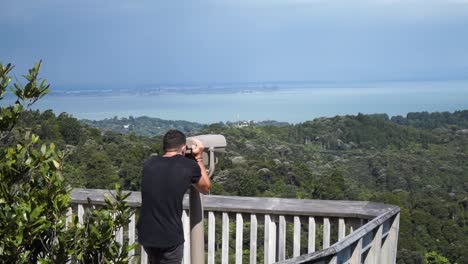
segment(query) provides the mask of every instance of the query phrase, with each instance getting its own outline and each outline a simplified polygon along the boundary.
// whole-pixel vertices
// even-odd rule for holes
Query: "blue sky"
[[[306,81],[351,82],[386,80],[439,80],[468,79],[468,0],[285,0],[171,0],[165,1],[143,0],[46,0],[40,1],[12,0],[0,0],[0,61],[17,64],[16,72],[18,76],[39,59],[44,60],[43,75],[57,87],[97,87],[185,83],[197,84],[244,82]]]

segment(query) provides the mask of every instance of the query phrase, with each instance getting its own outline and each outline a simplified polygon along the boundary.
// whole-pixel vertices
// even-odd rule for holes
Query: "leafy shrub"
[[[67,224],[67,212],[69,207],[71,189],[65,182],[61,174],[66,154],[58,151],[53,143],[41,144],[38,136],[28,131],[14,131],[15,126],[23,112],[29,108],[49,91],[49,86],[46,81],[38,78],[41,62],[39,62],[23,77],[28,81],[25,86],[15,83],[11,89],[17,99],[13,105],[0,107],[0,259],[6,263],[65,263],[69,261],[73,263],[128,263],[128,252],[136,245],[120,244],[114,239],[118,230],[129,223],[133,211],[124,200],[130,193],[125,194],[118,188],[113,198],[107,196],[105,205],[97,209],[87,209],[83,223],[79,223],[77,216],[73,214],[71,223]],[[4,99],[11,80],[8,75],[14,67],[10,64],[0,64],[0,100]]]

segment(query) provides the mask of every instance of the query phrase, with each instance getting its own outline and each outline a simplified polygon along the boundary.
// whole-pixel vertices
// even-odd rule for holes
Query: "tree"
[[[88,209],[84,216],[84,224],[79,223],[76,215],[72,215],[72,221],[69,227],[66,226],[66,214],[69,207],[71,189],[64,181],[61,172],[64,163],[65,155],[56,149],[55,144],[41,144],[39,137],[29,131],[18,131],[20,138],[10,136],[22,113],[50,91],[47,82],[38,78],[41,62],[39,62],[24,76],[28,83],[24,87],[15,82],[13,92],[18,98],[13,105],[0,108],[0,138],[2,146],[0,153],[0,258],[4,263],[65,263],[69,261],[76,263],[128,263],[128,253],[135,245],[120,245],[114,238],[117,230],[128,224],[132,211],[125,201],[129,194],[124,194],[118,189],[113,199],[107,196],[105,205],[99,209]],[[10,64],[4,65],[0,63],[0,101],[5,95],[11,79],[8,75],[14,67]]]
[[[58,117],[58,122],[60,126],[60,132],[66,143],[69,144],[75,145],[79,143],[81,136],[80,132],[81,125],[77,119],[71,117],[69,114],[65,113],[61,113]]]
[[[325,176],[318,181],[316,190],[315,191],[316,196],[320,199],[324,199],[341,200],[345,198],[346,185],[344,179],[342,172],[338,170],[334,170],[330,175]]]

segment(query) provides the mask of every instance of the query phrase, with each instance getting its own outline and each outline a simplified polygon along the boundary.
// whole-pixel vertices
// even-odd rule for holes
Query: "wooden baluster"
[[[338,241],[342,241],[340,240],[344,239],[346,233],[346,229],[345,220],[343,218],[339,218],[339,224],[338,228],[339,226],[338,235]]]
[[[115,235],[115,239],[117,243],[118,242],[120,246],[119,247],[119,251],[121,251],[123,244],[123,231],[124,233],[123,227],[121,227],[116,231]]]
[[[315,252],[315,248],[316,232],[316,227],[315,218],[313,217],[309,217],[309,221],[308,238],[308,253],[310,253]]]
[[[191,252],[190,245],[190,219],[187,210],[183,210],[182,216],[182,220],[184,233],[184,238],[185,242],[184,245],[184,249],[183,264],[189,264],[191,263],[191,259],[190,252]]]
[[[208,212],[208,264],[214,264],[215,262],[215,216],[214,212]]]
[[[330,223],[329,218],[323,218],[323,249],[325,249],[329,247],[330,245]]]
[[[294,219],[294,234],[293,253],[293,257],[298,257],[300,254],[301,236],[301,225],[299,216],[295,216]]]
[[[399,225],[400,213],[398,213],[394,218],[392,224],[391,224],[389,232],[382,247],[382,253],[381,262],[385,264],[391,264],[396,263],[397,247],[398,239]]]
[[[362,246],[363,238],[360,238],[355,244],[354,248],[353,249],[352,254],[349,261],[350,264],[360,264],[362,263],[361,258],[362,260]]]
[[[123,244],[123,227],[120,227],[120,228],[114,231],[113,233],[115,241],[119,244],[119,253],[121,250],[121,248]],[[115,220],[117,216],[117,214],[113,214],[113,219]],[[95,209],[93,205],[93,210]]]
[[[242,214],[240,213],[236,213],[236,249],[235,256],[236,254],[236,259],[235,263],[238,264],[242,264],[242,259],[243,251],[242,253],[243,247],[243,221]]]
[[[145,251],[143,246],[141,246],[141,260],[140,258],[141,264],[147,264],[148,262],[148,257],[146,253],[146,251]]]
[[[84,208],[82,204],[78,204],[77,217],[78,215],[78,222],[81,224],[83,224]]]
[[[222,264],[227,264],[229,260],[229,218],[228,213],[224,212],[222,214],[222,261],[221,259]]]
[[[338,259],[337,255],[333,255],[331,259],[326,263],[330,264],[338,264]]]
[[[264,264],[269,264],[274,262],[270,260],[270,255],[271,257],[270,250],[271,250],[270,243],[271,238],[270,235],[270,225],[271,219],[270,215],[265,215],[264,218],[265,219],[264,222]]]
[[[250,264],[256,264],[257,262],[257,218],[255,214],[251,214],[251,221],[250,240]]]
[[[132,245],[134,242],[135,244],[136,236],[135,238],[136,230],[135,231],[136,223],[136,218],[135,214],[132,214],[131,218],[130,216],[130,222],[128,228],[128,235],[129,245]],[[135,250],[133,249],[129,251],[128,255],[129,259],[129,262],[132,263],[132,259],[135,253]]]
[[[71,207],[70,206],[67,210],[66,217],[66,227],[67,229],[72,220],[72,214],[73,212]]]
[[[272,219],[270,215],[265,215],[265,226],[264,233],[265,231],[264,252],[264,263],[267,264],[273,263],[275,262],[276,254],[276,225]]]
[[[272,220],[270,224],[271,240],[271,249],[270,254],[271,252],[271,258],[273,262],[276,262],[277,254],[277,226],[276,222],[275,222],[272,217]]]
[[[381,263],[380,259],[381,255],[382,232],[383,226],[381,223],[374,231],[374,235],[373,239],[371,243],[371,246],[368,253],[364,263],[366,264]]]
[[[286,222],[285,217],[281,215],[280,217],[279,215],[279,223],[278,246],[278,259],[279,261],[287,259],[286,258]]]
[[[67,229],[72,221],[73,210],[72,207],[69,207],[67,210],[65,224],[65,226]],[[70,264],[71,262],[71,260],[68,260],[66,263],[66,264]]]

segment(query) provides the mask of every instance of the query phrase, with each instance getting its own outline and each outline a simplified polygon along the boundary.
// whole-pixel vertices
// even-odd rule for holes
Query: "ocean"
[[[210,123],[241,120],[253,120],[257,121],[268,120],[284,121],[292,123],[298,123],[320,117],[328,117],[338,115],[347,115],[385,113],[390,116],[399,115],[405,115],[409,112],[434,111],[452,111],[468,109],[468,81],[452,82],[426,82],[355,84],[350,87],[345,85],[325,86],[315,85],[311,88],[306,85],[289,87],[285,85],[272,89],[242,89],[216,90],[203,89],[197,90],[155,93],[132,93],[130,88],[127,93],[113,93],[111,89],[103,93],[98,90],[87,92],[73,91],[52,93],[46,96],[33,107],[42,110],[53,109],[55,113],[67,112],[77,118],[82,119],[100,120],[113,117],[144,116],[155,117],[171,120],[184,120],[205,123]],[[0,102],[3,105],[13,101],[11,97]]]

